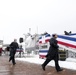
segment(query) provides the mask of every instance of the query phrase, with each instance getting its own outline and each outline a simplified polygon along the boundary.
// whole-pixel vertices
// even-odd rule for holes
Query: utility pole
[[[31,35],[31,28],[29,28],[29,32]]]
[[[26,41],[25,43],[26,39],[26,34],[22,34],[24,35],[24,46],[25,50],[24,53],[26,50]]]
[[[38,33],[38,25],[37,27],[37,35]]]

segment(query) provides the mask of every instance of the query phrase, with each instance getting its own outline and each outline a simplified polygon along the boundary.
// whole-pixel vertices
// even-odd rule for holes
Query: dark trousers
[[[9,63],[12,59],[12,64],[15,65],[15,56],[10,56],[9,61]]]
[[[55,63],[55,67],[57,71],[60,70],[60,67],[57,59],[54,59]],[[44,68],[52,59],[52,58],[49,59],[48,57],[43,64]]]

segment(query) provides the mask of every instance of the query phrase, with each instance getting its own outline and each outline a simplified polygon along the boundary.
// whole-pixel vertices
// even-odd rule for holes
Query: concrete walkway
[[[27,62],[16,61],[16,65],[14,67],[11,62],[8,62],[9,57],[7,56],[0,56],[0,75],[76,75],[76,71],[65,69],[65,71],[60,72],[56,72],[55,68],[53,67],[48,66],[46,67],[46,71],[43,71],[41,65],[29,63]]]

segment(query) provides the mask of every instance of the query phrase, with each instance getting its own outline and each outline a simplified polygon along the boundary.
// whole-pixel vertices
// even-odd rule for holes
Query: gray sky
[[[51,34],[54,33],[60,34],[64,34],[65,29],[67,31],[71,31],[75,33],[76,31],[76,0],[0,0],[0,39],[4,39],[5,44],[6,43],[10,43],[15,38],[19,38],[21,36],[25,36],[22,34],[26,34],[29,30],[30,27],[31,29],[31,34],[37,33],[37,29],[38,29],[38,33],[42,33],[46,31]]]

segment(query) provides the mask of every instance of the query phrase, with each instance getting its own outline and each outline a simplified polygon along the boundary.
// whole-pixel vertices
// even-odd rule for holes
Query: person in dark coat
[[[16,49],[19,48],[18,44],[16,39],[14,39],[14,41],[9,45],[10,47],[10,56],[9,61],[10,63],[11,59],[14,66],[16,64],[15,59]]]
[[[2,46],[0,49],[0,57],[2,54]]]
[[[56,41],[57,35],[58,34],[53,34],[52,37],[49,42],[50,42],[50,46],[48,52],[46,56],[46,60],[45,61],[42,65],[42,68],[45,72],[45,66],[52,60],[56,61],[55,62],[55,67],[57,72],[64,70],[60,68],[58,61],[59,60],[58,51],[59,46],[57,44],[57,39]]]

